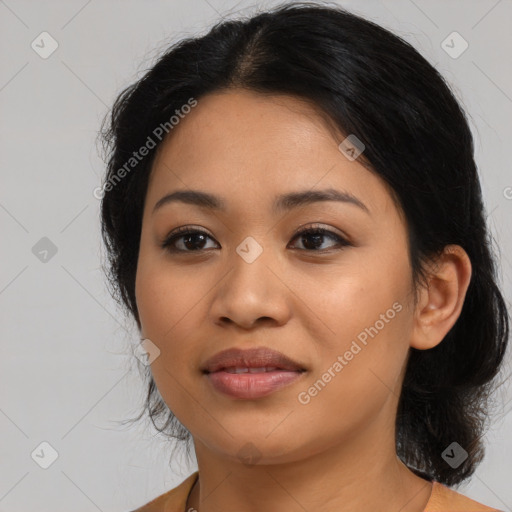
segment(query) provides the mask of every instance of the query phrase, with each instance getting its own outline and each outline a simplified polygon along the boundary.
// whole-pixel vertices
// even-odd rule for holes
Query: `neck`
[[[275,456],[265,463],[263,457],[252,466],[244,465],[235,455],[231,458],[221,457],[199,441],[194,440],[200,477],[190,494],[186,510],[192,507],[199,512],[218,512],[229,510],[280,512],[284,510],[313,510],[321,512],[357,512],[399,510],[403,512],[423,512],[432,491],[432,484],[414,474],[396,457],[394,433],[388,430],[389,435],[383,437],[382,425],[375,425],[365,432],[354,435],[339,443],[317,452],[311,449],[309,456],[294,460],[289,454],[286,462],[275,463]]]

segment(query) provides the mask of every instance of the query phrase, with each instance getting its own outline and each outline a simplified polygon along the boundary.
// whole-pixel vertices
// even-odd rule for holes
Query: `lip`
[[[239,367],[255,368],[270,367],[275,367],[281,370],[298,371],[305,371],[305,368],[299,363],[280,352],[266,347],[259,347],[255,348],[243,349],[232,348],[219,352],[205,362],[201,370],[206,373],[213,373],[226,368]]]
[[[267,396],[298,380],[307,370],[300,364],[280,352],[264,347],[244,349],[233,348],[219,352],[207,361],[202,370],[209,383],[219,392],[232,398],[243,399],[255,399]],[[272,368],[272,371],[257,371],[242,373],[232,373],[232,369],[236,367],[257,369]]]
[[[271,394],[291,384],[303,376],[304,372],[288,370],[276,370],[270,372],[237,374],[229,373],[221,370],[216,372],[204,374],[208,381],[213,387],[217,391],[232,398],[250,400],[262,398]]]

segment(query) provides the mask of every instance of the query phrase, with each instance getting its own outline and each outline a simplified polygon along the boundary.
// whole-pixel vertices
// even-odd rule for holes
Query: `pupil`
[[[202,242],[204,243],[204,239],[205,235],[201,234],[189,234],[184,237],[184,243],[188,250],[189,249],[196,249],[194,242],[191,242],[191,246],[189,246],[189,244],[190,240],[195,238],[196,237],[201,237],[203,238]]]
[[[323,234],[310,234],[305,236],[305,240],[311,239],[315,240],[313,244],[308,243],[304,243],[304,246],[308,249],[316,248],[317,246],[321,245],[321,244],[323,240]]]

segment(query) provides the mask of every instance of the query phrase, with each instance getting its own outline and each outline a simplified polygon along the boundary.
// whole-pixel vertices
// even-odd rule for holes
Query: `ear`
[[[461,312],[467,290],[471,279],[472,269],[470,260],[463,248],[457,245],[447,245],[442,254],[436,261],[427,280],[427,285],[422,286],[414,317],[414,324],[410,343],[411,347],[422,350],[430,349],[439,344],[456,322]]]

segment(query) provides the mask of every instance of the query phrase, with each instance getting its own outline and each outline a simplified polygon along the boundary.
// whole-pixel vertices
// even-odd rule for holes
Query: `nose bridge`
[[[213,308],[213,313],[217,318],[224,317],[242,325],[249,326],[259,318],[268,317],[282,323],[286,314],[286,303],[285,294],[286,288],[271,269],[273,260],[270,247],[265,248],[253,236],[247,236],[236,246],[234,251],[229,258],[230,270],[225,277],[217,294]]]
[[[267,287],[272,286],[271,279],[271,273],[268,267],[271,248],[269,247],[264,248],[262,244],[253,236],[246,236],[235,248],[234,252],[229,259],[232,266],[232,270],[228,276],[229,285],[236,293],[245,296],[246,300],[259,301],[264,301],[267,297],[269,291]]]

